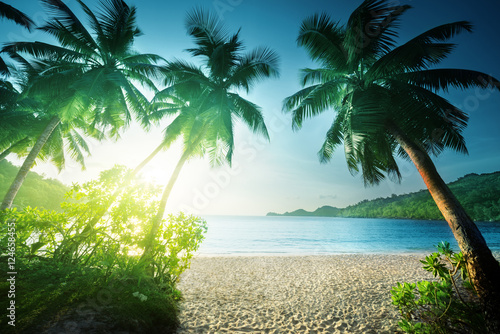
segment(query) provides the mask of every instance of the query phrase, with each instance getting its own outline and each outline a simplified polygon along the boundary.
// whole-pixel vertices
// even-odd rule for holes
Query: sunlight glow
[[[166,168],[160,168],[160,166],[148,166],[144,168],[144,170],[139,173],[139,179],[144,182],[148,183],[152,183],[160,185],[165,185],[168,181],[169,174],[167,173]]]

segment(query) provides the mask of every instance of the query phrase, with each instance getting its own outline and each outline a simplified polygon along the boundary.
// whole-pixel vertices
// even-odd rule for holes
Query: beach
[[[181,304],[180,327],[176,334],[202,333],[398,333],[398,313],[391,303],[390,290],[397,282],[415,282],[419,280],[432,279],[432,275],[424,271],[419,260],[424,258],[426,254],[391,255],[387,254],[347,254],[343,255],[279,256],[204,256],[193,259],[191,267],[181,277],[178,287],[182,292],[184,300]]]

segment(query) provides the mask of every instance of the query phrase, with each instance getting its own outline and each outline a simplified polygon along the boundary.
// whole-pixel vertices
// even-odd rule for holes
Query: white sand
[[[410,255],[378,255],[285,256],[227,257],[201,257],[194,259],[191,268],[184,273],[178,287],[183,293],[180,318],[181,324],[178,334],[191,333],[392,333],[397,332],[398,315],[391,301],[389,289],[398,282],[413,282],[433,277],[422,269],[420,261],[426,254]]]

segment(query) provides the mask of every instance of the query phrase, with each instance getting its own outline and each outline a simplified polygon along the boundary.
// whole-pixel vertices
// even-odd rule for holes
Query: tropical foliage
[[[398,323],[401,329],[408,333],[426,333],[430,334],[439,333],[443,334],[450,333],[486,333],[485,321],[473,285],[470,281],[463,254],[452,251],[448,242],[437,245],[437,251],[420,261],[423,265],[423,269],[431,273],[440,280],[434,281],[422,281],[415,283],[399,283],[391,289],[392,301],[400,313],[402,320]]]
[[[476,175],[468,175],[449,184],[450,189],[455,195],[472,219],[476,221],[500,221],[500,192],[498,186],[500,186],[500,173]],[[362,202],[346,208],[342,211],[342,215],[349,217],[377,217],[423,219],[442,220],[442,216],[427,190],[424,190],[416,193]]]
[[[282,214],[286,216],[315,216],[338,217],[383,218],[391,218],[437,220],[442,220],[443,216],[427,190],[422,190],[418,192],[401,195],[393,195],[389,197],[370,200],[364,200],[344,208],[338,208],[330,206],[324,206],[311,212],[300,209]],[[469,174],[455,181],[448,184],[450,189],[466,209],[471,218],[477,221],[500,221],[500,172],[485,174]],[[268,215],[280,215],[275,213],[268,213]]]
[[[21,210],[4,210],[0,215],[1,227],[0,254],[8,254],[10,250],[7,229],[15,222],[16,235],[15,252],[17,261],[30,268],[44,268],[42,273],[51,274],[63,267],[72,268],[63,276],[57,272],[55,279],[74,287],[77,282],[93,277],[97,282],[88,292],[80,289],[77,295],[63,288],[59,291],[62,295],[53,297],[63,303],[57,307],[74,308],[86,298],[96,293],[96,289],[118,284],[124,285],[126,289],[134,289],[126,299],[129,303],[137,298],[132,293],[137,292],[146,297],[152,297],[146,307],[155,308],[154,303],[160,299],[160,305],[167,304],[168,309],[162,326],[175,326],[176,301],[181,297],[175,286],[180,274],[189,267],[190,260],[204,238],[206,223],[199,218],[181,214],[165,219],[159,232],[159,237],[154,240],[153,272],[146,272],[139,260],[144,247],[143,241],[158,207],[157,195],[158,187],[133,180],[121,193],[106,215],[93,224],[93,217],[101,206],[107,205],[107,201],[130,171],[118,166],[111,170],[102,172],[100,178],[81,185],[75,184],[67,194],[67,201],[62,203],[62,213],[27,207]],[[38,298],[26,304],[44,314],[50,313],[45,304],[46,298],[52,303],[52,297],[37,291]],[[35,316],[20,319],[20,327],[29,328],[38,325],[41,318]],[[110,316],[121,307],[119,301],[114,301],[106,312]],[[29,279],[24,279],[28,287],[37,284]],[[156,311],[144,319],[161,316]],[[40,275],[31,275],[46,281],[47,277]],[[31,296],[23,293],[22,298],[27,301]],[[43,318],[44,322],[49,323],[52,318]],[[57,316],[52,312],[51,317]]]
[[[61,211],[60,204],[65,200],[65,194],[69,189],[69,188],[57,180],[45,178],[45,177],[34,172],[30,172],[27,177],[24,185],[20,190],[14,202],[14,206],[20,208],[28,206],[35,208],[44,209],[51,211]],[[4,196],[13,180],[18,172],[18,168],[14,166],[9,162],[5,160],[0,162],[0,197]]]
[[[387,175],[399,181],[400,173],[395,157],[409,158],[392,131],[395,126],[428,154],[436,155],[448,148],[464,153],[468,152],[461,134],[469,117],[435,92],[446,91],[448,87],[467,88],[473,86],[487,88],[492,83],[484,80],[489,75],[473,71],[453,69],[429,69],[439,63],[453,50],[454,44],[444,42],[462,31],[471,31],[472,27],[470,23],[463,21],[442,25],[423,33],[400,46],[395,47],[398,23],[401,15],[411,7],[407,5],[394,7],[386,1],[370,0],[364,2],[352,15],[344,27],[333,21],[325,14],[311,16],[303,21],[297,41],[321,67],[317,69],[305,69],[301,71],[301,82],[306,88],[285,99],[284,109],[292,113],[293,128],[300,129],[304,120],[331,109],[336,110],[336,117],[326,135],[325,141],[318,154],[322,162],[329,161],[338,145],[343,144],[348,168],[353,173],[361,172],[366,185],[378,184]],[[366,27],[367,33],[357,27]]]
[[[0,79],[0,162],[11,153],[20,153],[24,151],[29,144],[30,138],[29,134],[32,134],[33,128],[37,129],[36,118],[32,112],[26,112],[25,108],[29,109],[30,101],[20,96],[20,93],[12,83],[4,78],[13,74],[13,67],[7,64],[1,56],[0,59],[0,75],[3,75]],[[9,19],[29,30],[34,27],[33,21],[23,13],[11,6],[0,1],[0,17]],[[20,73],[19,77],[24,76]]]
[[[164,83],[169,87],[158,93],[153,101],[163,110],[171,110],[165,107],[165,103],[175,103],[179,105],[178,114],[165,130],[165,136],[161,146],[167,148],[176,140],[182,138],[183,146],[183,153],[170,179],[163,192],[159,210],[154,220],[153,226],[148,237],[147,244],[151,244],[157,233],[171,191],[184,164],[193,157],[208,155],[213,166],[227,161],[231,163],[234,147],[233,119],[240,120],[256,133],[268,138],[267,129],[260,108],[255,104],[238,95],[238,90],[249,92],[252,86],[263,79],[278,76],[278,57],[272,50],[265,48],[258,48],[247,53],[243,53],[243,45],[239,37],[239,31],[235,34],[229,34],[217,17],[201,10],[195,10],[187,16],[186,25],[188,33],[194,40],[197,47],[188,50],[194,57],[198,57],[203,65],[199,67],[181,60],[169,62],[163,69]],[[151,247],[147,246],[145,256]]]
[[[0,18],[5,18],[12,21],[21,26],[29,30],[30,30],[34,27],[34,23],[27,15],[13,7],[7,4],[0,0]],[[8,66],[2,57],[0,57],[0,75],[6,75],[10,74]]]
[[[27,173],[50,137],[60,123],[69,124],[76,120],[82,124],[87,132],[92,135],[107,130],[114,136],[118,136],[118,130],[130,122],[134,111],[139,121],[149,125],[146,108],[148,102],[143,93],[131,83],[135,81],[152,89],[156,89],[150,78],[158,71],[155,62],[162,60],[159,56],[151,54],[140,54],[132,50],[134,39],[142,33],[136,25],[136,9],[119,0],[103,1],[97,16],[82,1],[78,1],[93,30],[93,36],[71,10],[61,0],[42,0],[52,17],[39,29],[54,37],[61,46],[39,42],[19,42],[9,43],[3,50],[19,62],[29,78],[27,89],[29,96],[37,100],[43,107],[41,111],[49,121],[32,147],[2,204],[2,209],[9,208]],[[70,143],[78,143],[78,140],[70,140]]]
[[[28,314],[14,330],[40,332],[51,326],[50,321],[71,313],[87,300],[108,295],[107,302],[91,307],[90,316],[115,326],[104,331],[166,332],[175,330],[179,293],[176,283],[203,239],[207,224],[202,219],[181,213],[164,218],[168,199],[183,166],[192,158],[208,157],[212,165],[231,163],[235,147],[234,125],[237,120],[265,139],[269,137],[261,108],[242,96],[263,80],[278,76],[278,56],[271,49],[262,47],[246,52],[239,32],[230,34],[217,17],[197,8],[190,12],[186,20],[186,29],[196,46],[187,50],[198,63],[178,59],[167,62],[161,56],[134,51],[134,41],[142,34],[137,24],[137,9],[121,0],[102,0],[97,11],[93,11],[81,0],[76,0],[88,26],[61,0],[43,0],[49,19],[38,28],[56,43],[25,41],[7,43],[2,50],[16,65],[9,66],[0,57],[0,187],[13,179],[0,208],[0,258],[15,253],[17,264],[27,269],[18,290],[31,292],[20,296],[18,312]],[[416,164],[441,212],[454,228],[459,244],[468,251],[461,257],[442,251],[457,269],[467,260],[468,277],[486,308],[485,322],[491,331],[500,330],[498,315],[491,311],[500,308],[498,287],[494,283],[500,281],[500,269],[474,224],[438,175],[430,157],[448,148],[464,153],[468,152],[462,134],[469,117],[438,94],[450,88],[491,87],[500,83],[480,72],[457,69],[430,69],[449,55],[454,46],[447,41],[459,33],[472,30],[471,23],[460,21],[436,27],[397,47],[395,41],[400,16],[411,7],[391,4],[384,0],[365,0],[344,26],[334,22],[325,14],[312,16],[303,22],[297,42],[321,68],[303,70],[301,81],[305,88],[285,100],[284,109],[292,113],[293,127],[299,129],[306,118],[334,108],[336,116],[319,153],[322,162],[328,161],[338,146],[343,145],[349,171],[361,173],[366,185],[377,184],[387,176],[400,180],[397,158],[410,159]],[[61,170],[69,156],[84,168],[84,161],[90,150],[87,139],[119,138],[121,131],[135,120],[147,130],[169,116],[174,117],[165,129],[163,140],[150,156],[133,171],[120,167],[102,173],[99,179],[71,187],[59,212],[52,211],[61,191],[50,181],[43,181],[51,195],[43,195],[40,178],[27,176],[35,161],[51,161]],[[182,154],[163,192],[158,187],[137,182],[135,175],[154,155],[182,140]],[[455,284],[453,276],[443,271],[444,285],[422,284],[422,294],[434,296],[438,302],[430,307],[442,307],[441,293],[451,294],[448,280]],[[0,16],[32,30],[33,23],[28,16],[0,1]],[[12,153],[25,160],[14,178],[11,165],[1,161]],[[23,191],[33,193],[29,199],[22,199]],[[2,282],[0,291],[7,291],[9,283]],[[34,193],[49,200],[33,199]],[[67,331],[56,324],[55,332]]]
[[[145,319],[159,318],[160,327],[152,323],[144,324],[138,331],[161,331],[175,327],[176,302],[180,295],[174,286],[180,274],[187,268],[206,231],[205,222],[198,218],[181,214],[164,219],[166,202],[183,164],[193,157],[209,156],[212,164],[231,163],[234,147],[233,121],[237,119],[248,125],[252,131],[269,138],[260,107],[238,95],[240,91],[249,92],[254,84],[265,78],[278,76],[277,55],[267,47],[245,52],[238,33],[230,35],[215,17],[201,10],[194,10],[186,20],[187,33],[194,38],[197,48],[187,50],[202,61],[202,67],[178,59],[161,66],[155,65],[164,58],[151,54],[139,54],[133,50],[133,42],[141,33],[136,24],[136,9],[119,0],[104,0],[96,14],[83,1],[77,0],[89,23],[90,31],[65,3],[59,0],[41,0],[51,17],[38,29],[52,36],[59,44],[27,41],[8,43],[2,50],[18,63],[9,81],[2,81],[1,118],[0,156],[2,160],[12,152],[25,160],[5,196],[2,205],[2,229],[14,224],[20,232],[16,241],[19,262],[40,272],[27,278],[24,288],[36,290],[35,297],[29,305],[40,315],[50,315],[50,309],[41,305],[40,287],[35,280],[43,282],[51,275],[71,289],[59,288],[56,296],[48,298],[48,305],[59,303],[70,309],[83,298],[98,292],[88,285],[88,291],[67,297],[76,283],[91,279],[100,287],[126,281],[127,290],[135,284],[140,289],[124,299],[113,293],[112,312],[102,312],[106,319],[132,299],[144,303],[145,310],[156,303],[161,307],[146,314]],[[50,160],[63,169],[67,153],[84,166],[84,155],[90,153],[86,138],[118,137],[120,130],[131,122],[134,117],[147,130],[166,116],[176,116],[165,130],[165,138],[150,156],[133,171],[117,168],[102,173],[100,179],[72,187],[61,206],[62,212],[25,207],[9,209],[35,160]],[[148,161],[179,138],[183,139],[183,154],[159,202],[157,197],[158,188],[138,183],[134,177]],[[38,331],[35,325],[41,318],[35,315],[21,324],[24,329]],[[148,101],[138,84],[155,94],[153,100]],[[2,255],[8,250],[9,238],[3,238],[0,243]],[[167,88],[158,91],[154,79],[160,79]],[[59,275],[60,266],[64,266],[65,275]],[[132,302],[129,311],[137,307],[137,303]],[[71,285],[64,280],[71,276]],[[151,295],[161,296],[155,301]]]
[[[466,89],[471,87],[488,88],[500,88],[500,82],[486,74],[472,70],[440,68],[432,68],[447,58],[456,45],[447,41],[458,33],[472,31],[472,25],[464,20],[438,26],[420,34],[402,45],[396,46],[397,30],[400,18],[412,6],[406,5],[396,5],[386,0],[365,0],[351,15],[345,25],[338,24],[326,14],[317,14],[305,19],[300,28],[297,42],[321,68],[315,69],[308,68],[301,71],[301,83],[306,87],[284,100],[284,110],[292,113],[292,124],[295,129],[300,128],[304,120],[331,109],[335,110],[335,117],[318,154],[322,162],[330,161],[337,146],[343,145],[348,168],[353,174],[361,172],[365,185],[376,185],[387,176],[397,181],[402,178],[396,158],[409,159],[415,164],[439,209],[449,224],[467,261],[471,277],[488,312],[487,322],[491,333],[500,331],[500,316],[497,311],[500,307],[500,265],[493,256],[479,230],[439,175],[430,156],[437,155],[445,149],[468,153],[462,133],[468,121],[468,115],[438,94],[451,88]]]

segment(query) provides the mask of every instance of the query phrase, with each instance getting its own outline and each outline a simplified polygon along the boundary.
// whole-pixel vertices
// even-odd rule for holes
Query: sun
[[[143,170],[139,172],[139,179],[144,182],[149,183],[151,183],[159,185],[165,185],[168,181],[169,176],[168,169],[168,168],[157,166],[151,165],[153,166],[146,166]]]

